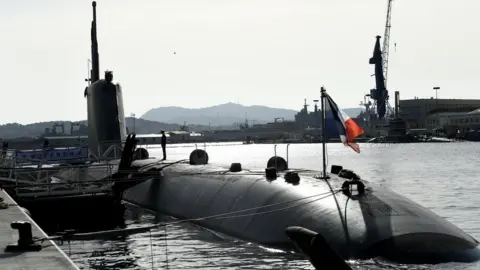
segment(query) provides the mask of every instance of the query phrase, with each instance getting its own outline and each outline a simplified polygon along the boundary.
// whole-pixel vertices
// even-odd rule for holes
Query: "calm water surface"
[[[385,145],[361,144],[362,154],[357,154],[339,144],[328,144],[328,163],[342,165],[359,173],[363,178],[379,183],[417,202],[445,218],[476,238],[480,240],[480,218],[478,214],[480,202],[480,186],[476,166],[479,162],[480,144],[466,142],[439,144],[405,144]],[[150,233],[137,233],[114,241],[108,240],[77,241],[61,246],[81,269],[314,269],[311,265],[299,255],[269,249],[253,244],[231,239],[189,224],[167,226],[165,239],[165,228],[160,228]],[[273,145],[232,145],[225,146],[207,146],[211,163],[224,163],[241,162],[243,167],[265,167],[268,159],[275,154]],[[289,151],[290,167],[296,168],[321,169],[321,144],[292,144]],[[480,263],[469,264],[415,265],[396,265],[371,260],[367,261],[349,261],[354,269],[480,269]],[[131,206],[126,212],[126,221],[129,228],[155,223],[167,218]],[[183,145],[173,145],[168,150],[169,159],[186,159],[194,147]],[[277,154],[286,157],[286,145],[277,145]],[[150,156],[160,156],[162,151],[157,148],[149,148]]]

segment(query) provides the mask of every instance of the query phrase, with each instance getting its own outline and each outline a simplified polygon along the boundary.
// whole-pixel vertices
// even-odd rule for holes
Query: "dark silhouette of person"
[[[47,139],[44,140],[43,148],[48,148],[49,146],[49,140]]]
[[[161,131],[162,136],[161,139],[161,145],[163,153],[163,159],[161,160],[166,160],[166,136],[164,132],[165,131]]]
[[[3,142],[2,149],[2,158],[6,158],[6,156],[8,148],[8,142]]]

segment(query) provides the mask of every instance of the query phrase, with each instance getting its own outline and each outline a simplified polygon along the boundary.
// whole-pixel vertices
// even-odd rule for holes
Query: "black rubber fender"
[[[267,168],[273,167],[277,169],[277,171],[283,171],[288,170],[288,165],[287,161],[283,158],[279,156],[274,156],[270,158],[267,163]]]
[[[352,269],[339,254],[334,251],[333,249],[321,235],[306,228],[295,226],[286,228],[285,232],[290,239],[294,244],[306,257],[316,269],[352,270]]]
[[[192,151],[190,155],[189,160],[190,165],[203,165],[208,164],[209,157],[207,152],[203,150],[199,149],[195,149],[197,150]]]
[[[144,148],[137,148],[134,153],[134,160],[140,160],[147,159],[149,158],[149,154],[147,150]]]

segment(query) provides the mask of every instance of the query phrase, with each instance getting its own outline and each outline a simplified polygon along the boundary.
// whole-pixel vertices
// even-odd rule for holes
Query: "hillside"
[[[48,122],[42,122],[23,125],[16,123],[12,123],[0,125],[0,138],[10,138],[29,137],[33,137],[40,136],[44,134],[46,128],[52,129],[55,123],[64,124],[65,133],[69,134],[71,129],[71,121],[50,121]],[[161,123],[142,119],[135,119],[135,132],[139,134],[158,133],[162,130],[175,130],[180,128],[180,125],[176,124]],[[134,121],[132,117],[126,117],[126,124],[129,130],[133,131]],[[78,122],[87,125],[86,120]],[[58,127],[56,131],[60,131]]]
[[[191,130],[198,131],[209,129],[209,123],[212,129],[227,129],[234,128],[234,123],[243,123],[246,115],[250,122],[255,121],[259,123],[271,122],[277,117],[282,117],[286,120],[293,120],[297,111],[286,109],[271,108],[264,106],[245,106],[233,103],[227,103],[211,107],[198,109],[191,109],[179,107],[162,107],[150,110],[140,118],[126,117],[126,124],[130,132],[133,131],[135,122],[135,132],[138,134],[159,133],[160,130],[179,130],[185,121]],[[46,129],[52,129],[55,123],[64,124],[65,133],[70,134],[71,126],[71,121],[49,121],[24,125],[16,123],[11,123],[0,125],[0,138],[5,138],[34,137],[43,135]],[[361,108],[348,108],[343,110],[350,116],[355,117],[360,112]],[[86,120],[78,121],[86,126]],[[82,131],[81,134],[86,135],[86,131]]]
[[[45,128],[51,128],[55,122],[40,122],[36,123],[24,125],[16,123],[11,123],[0,125],[0,138],[8,138],[27,137],[31,137],[40,136],[45,130]]]
[[[232,103],[223,104],[199,109],[193,109],[178,107],[159,107],[148,111],[140,118],[167,123],[183,123],[205,125],[219,126],[222,125],[230,125],[234,123],[243,123],[247,117],[249,121],[255,121],[258,123],[272,122],[277,117],[282,117],[286,120],[293,120],[296,111],[285,109],[271,108],[264,106],[244,106],[240,104]]]
[[[126,125],[132,133],[134,125],[134,121],[135,123],[135,133],[140,134],[158,133],[162,130],[175,130],[180,128],[180,125],[176,124],[160,123],[161,122],[152,121],[141,119],[130,117],[126,117]]]
[[[365,109],[361,108],[346,108],[342,110],[349,116],[353,118],[357,117],[360,113],[360,112]]]
[[[141,118],[149,120],[167,123],[184,123],[202,125],[210,125],[215,126],[226,125],[230,125],[234,123],[243,123],[247,117],[249,121],[253,121],[260,123],[273,122],[275,118],[283,118],[286,120],[293,120],[297,111],[288,109],[274,108],[256,105],[252,106],[246,106],[234,103],[228,103],[204,108],[194,109],[179,107],[162,107],[151,109],[144,114]],[[356,117],[362,108],[349,108],[344,110],[350,117]]]

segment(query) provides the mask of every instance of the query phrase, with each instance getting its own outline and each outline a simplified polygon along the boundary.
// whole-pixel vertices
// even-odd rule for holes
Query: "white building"
[[[439,127],[444,128],[450,131],[457,130],[461,132],[465,132],[472,129],[480,129],[480,109],[478,109],[468,112],[446,112],[435,114],[429,115],[427,122],[427,126],[432,129]]]

